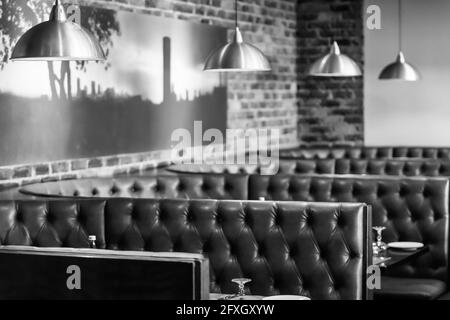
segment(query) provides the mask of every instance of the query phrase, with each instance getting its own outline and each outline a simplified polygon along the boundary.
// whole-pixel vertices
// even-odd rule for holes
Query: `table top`
[[[209,299],[210,300],[225,300],[229,301],[244,300],[280,300],[285,301],[289,300],[302,301],[306,301],[311,300],[309,297],[297,295],[278,295],[266,297],[258,295],[232,296],[234,295],[226,294],[221,294],[211,293]]]
[[[408,261],[417,257],[427,252],[430,249],[426,246],[415,250],[408,251],[404,250],[388,249],[385,251],[381,257],[373,257],[373,264],[388,268],[399,264],[408,262]]]
[[[248,295],[241,297],[237,297],[229,299],[227,298],[231,296],[231,294],[221,294],[211,293],[210,296],[210,300],[262,300],[264,296]]]

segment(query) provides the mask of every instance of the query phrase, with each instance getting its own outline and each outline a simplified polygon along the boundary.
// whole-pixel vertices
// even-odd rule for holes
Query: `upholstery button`
[[[377,198],[380,198],[384,196],[385,195],[385,191],[384,188],[380,187],[377,189],[376,195],[377,193]]]
[[[131,188],[129,189],[133,191],[131,192],[139,192],[143,190],[143,188],[138,182],[134,182]]]
[[[404,197],[407,196],[408,192],[404,186],[401,186],[399,192],[400,197]]]
[[[419,171],[420,169],[420,174],[423,174],[425,171],[426,173],[427,167],[425,163],[423,163],[420,167]]]
[[[23,222],[23,217],[21,212],[18,212],[16,216],[16,221],[19,222]]]
[[[225,183],[224,187],[225,191],[229,192],[230,191],[234,188],[227,182],[228,183]]]
[[[95,189],[92,189],[92,195],[95,196],[99,194],[99,190],[97,188],[93,188]]]
[[[281,217],[279,214],[275,216],[274,221],[275,225],[280,226],[282,221],[281,222]]]
[[[110,193],[113,195],[117,194],[118,192],[119,194],[120,189],[115,185],[110,189]]]

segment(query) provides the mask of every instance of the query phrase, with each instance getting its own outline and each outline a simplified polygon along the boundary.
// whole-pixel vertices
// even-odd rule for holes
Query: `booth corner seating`
[[[238,277],[250,277],[253,281],[248,285],[252,294],[263,295],[291,294],[308,296],[314,299],[370,299],[366,284],[366,271],[371,262],[370,223],[369,206],[362,204],[237,201],[166,199],[72,199],[0,201],[0,245],[15,245],[45,247],[89,247],[88,235],[96,235],[98,247],[117,250],[168,252],[182,252],[204,254],[209,258],[210,265],[211,293],[235,293],[237,288],[231,280]]]
[[[449,183],[447,178],[402,177],[335,175],[283,175],[265,176],[259,175],[182,174],[176,175],[107,179],[76,180],[39,184],[26,187],[26,192],[37,195],[70,197],[74,195],[92,197],[170,198],[174,197],[190,199],[195,198],[205,199],[209,198],[222,199],[258,200],[262,197],[267,200],[286,201],[358,202],[372,205],[373,225],[382,225],[387,228],[384,232],[384,241],[415,241],[422,242],[429,248],[428,252],[410,263],[395,268],[389,273],[389,277],[383,278],[384,285],[381,291],[375,292],[375,298],[435,299],[448,291],[448,236],[449,230],[448,221]]]

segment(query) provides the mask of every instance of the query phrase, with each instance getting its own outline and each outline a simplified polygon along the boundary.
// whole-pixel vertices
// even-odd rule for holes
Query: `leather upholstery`
[[[448,223],[449,210],[448,205],[449,194],[448,185],[448,179],[438,178],[412,178],[369,176],[320,176],[290,175],[260,176],[255,175],[250,177],[249,186],[249,199],[257,199],[264,196],[266,200],[289,201],[361,202],[371,205],[373,212],[373,225],[382,225],[387,228],[383,233],[383,238],[386,242],[397,241],[415,241],[422,242],[429,246],[430,251],[407,264],[391,269],[390,275],[395,276],[423,278],[433,278],[447,281]]]
[[[442,147],[398,147],[382,146],[378,147],[364,146],[359,147],[355,146],[343,146],[341,147],[302,147],[298,149],[286,150],[280,152],[280,158],[321,159],[334,158],[373,159],[396,158],[420,158],[443,159],[450,159],[450,148]]]
[[[0,202],[0,234],[2,244],[45,246],[87,246],[87,235],[95,234],[100,241],[100,245],[109,249],[126,250],[171,251],[205,254],[210,260],[212,292],[236,293],[236,285],[231,282],[232,278],[245,276],[253,279],[249,287],[252,294],[268,295],[279,294],[298,294],[307,295],[315,299],[363,299],[367,297],[365,270],[370,262],[368,231],[371,225],[367,204],[346,204],[290,202],[267,202],[165,199],[126,199],[118,198],[106,200],[65,200]]]
[[[440,280],[432,279],[427,279],[388,277],[383,276],[381,279],[381,284],[382,288],[381,291],[375,290],[374,293],[375,300],[394,300],[398,299],[407,300],[435,300],[444,294],[447,289],[446,283]]]
[[[357,174],[382,175],[405,176],[450,176],[450,160],[432,159],[286,159],[278,161],[278,165],[273,167],[270,171],[271,174]],[[212,173],[220,173],[224,174],[233,173],[245,173],[250,174],[261,173],[261,168],[255,165],[239,166],[218,166],[196,165],[176,165],[168,168],[168,170],[179,173],[203,174]]]
[[[73,201],[61,202],[29,201],[14,202],[12,201],[0,201],[0,245],[18,245],[44,247],[62,247],[89,248],[88,235],[97,235],[96,244],[98,248],[105,248],[104,213],[105,201],[100,201],[80,202]]]
[[[244,175],[220,175],[216,174],[194,175],[182,175],[165,175],[133,177],[107,178],[69,180],[54,182],[49,182],[27,186],[21,189],[23,193],[41,196],[64,197],[90,198],[97,197],[103,198],[112,197],[139,198],[166,198],[189,199],[247,199],[248,180],[248,176]]]
[[[244,276],[254,279],[250,285],[251,293],[264,295],[283,294],[299,294],[306,295],[319,299],[356,299],[364,297],[361,289],[354,290],[363,285],[364,248],[367,244],[365,237],[367,220],[365,206],[360,204],[351,205],[291,203],[251,202],[230,201],[140,200],[113,199],[108,202],[106,217],[107,242],[109,249],[164,251],[177,251],[208,254],[212,270],[211,292],[235,292],[236,288],[231,279]]]
[[[436,177],[443,176],[447,177],[450,176],[450,160],[424,159],[313,159],[297,159],[295,160],[281,160],[279,173],[308,174],[356,174],[379,175],[402,176],[429,176]]]
[[[335,159],[335,174],[358,174],[381,175],[406,176],[425,176],[436,177],[443,176],[447,177],[450,176],[450,160],[426,159],[405,159],[401,160],[397,159]]]
[[[276,163],[272,163],[272,165],[268,167],[262,167],[259,165],[190,165],[183,164],[170,166],[167,170],[173,172],[179,173],[202,174],[208,174],[212,173],[219,174],[262,174],[269,175],[281,173],[291,173],[312,174],[316,173],[325,174],[329,174],[334,173],[335,167],[335,159],[299,159],[297,160],[283,160]]]
[[[210,173],[221,174],[249,174],[260,173],[260,165],[249,165],[251,164],[243,165],[217,165],[195,164],[175,164],[165,169],[168,171],[178,173],[197,174],[201,173],[202,174]]]

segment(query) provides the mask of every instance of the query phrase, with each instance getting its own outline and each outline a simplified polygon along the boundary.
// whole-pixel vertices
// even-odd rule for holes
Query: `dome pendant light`
[[[361,70],[355,61],[345,55],[341,53],[340,49],[336,41],[334,41],[330,49],[330,53],[321,58],[314,62],[310,69],[308,73],[310,76],[323,77],[352,77],[361,76],[362,74]]]
[[[399,8],[398,12],[399,16],[399,52],[397,56],[396,61],[390,64],[383,69],[380,74],[379,77],[380,80],[391,80],[412,81],[416,81],[420,80],[420,75],[416,68],[410,64],[406,62],[405,56],[402,51],[402,4],[401,0],[399,0],[398,3]]]
[[[35,26],[26,32],[18,41],[12,53],[10,60],[51,61],[104,61],[105,57],[102,49],[97,41],[90,32],[79,25],[67,20],[65,11],[59,0],[56,0],[51,12],[49,20]]]
[[[224,46],[212,52],[207,59],[205,64],[204,71],[227,72],[265,71],[270,71],[271,67],[269,61],[259,49],[252,45],[243,41],[242,35],[238,26],[238,5],[237,0],[235,0],[235,9],[236,13],[235,20],[235,32],[232,40]]]

